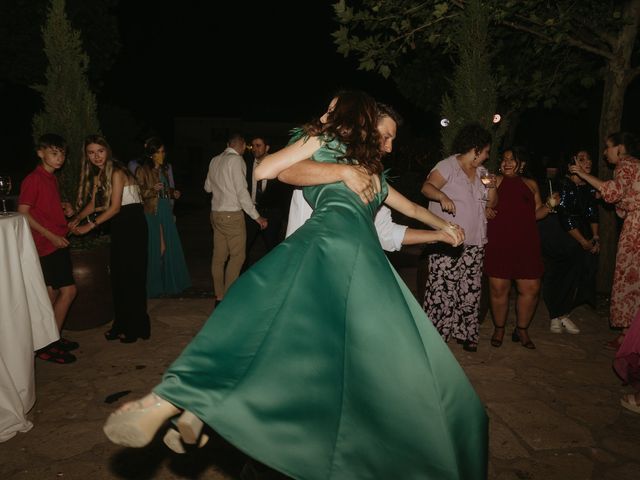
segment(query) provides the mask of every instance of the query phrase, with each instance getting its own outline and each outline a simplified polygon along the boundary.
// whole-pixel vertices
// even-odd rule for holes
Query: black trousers
[[[150,333],[150,324],[147,312],[147,297],[146,290],[148,230],[142,204],[131,204],[122,207],[119,213],[111,219],[111,235],[110,268],[114,314],[113,331],[131,337],[148,337]]]
[[[542,295],[551,319],[568,314],[576,307],[585,303],[595,307],[596,294],[597,256],[586,251],[563,229],[556,215],[551,215],[538,222],[545,270],[542,281]]]

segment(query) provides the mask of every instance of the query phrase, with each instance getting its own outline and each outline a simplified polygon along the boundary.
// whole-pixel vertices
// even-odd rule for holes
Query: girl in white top
[[[110,221],[111,242],[110,269],[114,316],[113,326],[104,334],[107,340],[119,340],[124,343],[133,343],[139,338],[148,339],[150,335],[150,326],[146,303],[147,228],[140,191],[135,179],[126,167],[113,160],[110,146],[101,135],[91,135],[85,139],[83,153],[80,184],[78,196],[78,206],[83,208],[69,225],[75,235],[84,235],[103,223]],[[79,225],[85,218],[87,223]]]

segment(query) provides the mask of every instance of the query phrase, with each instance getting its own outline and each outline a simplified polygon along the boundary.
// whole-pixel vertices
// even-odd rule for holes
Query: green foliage
[[[486,13],[492,40],[488,47],[492,53],[493,66],[492,73],[496,83],[498,108],[505,118],[512,113],[543,105],[575,110],[584,105],[582,89],[594,87],[602,77],[602,54],[611,52],[610,35],[620,29],[625,21],[621,14],[623,2],[616,0],[598,0],[542,2],[535,0],[482,0],[482,8]],[[363,0],[348,2],[341,0],[334,5],[339,32],[334,38],[340,53],[367,60],[360,67],[379,72],[384,66],[386,72],[410,99],[433,108],[434,99],[441,98],[442,92],[426,90],[431,86],[446,84],[439,78],[448,75],[450,71],[441,67],[457,48],[455,22],[470,2],[459,0]],[[407,73],[415,69],[419,72]]]
[[[42,31],[45,53],[49,63],[46,70],[46,84],[32,87],[42,94],[44,110],[34,115],[33,122],[33,131],[34,141],[41,135],[48,132],[60,134],[67,140],[69,147],[66,159],[59,178],[61,197],[67,201],[75,201],[79,180],[82,142],[87,135],[100,132],[96,111],[96,100],[88,85],[87,73],[89,58],[83,51],[80,33],[72,27],[65,13],[65,0],[51,0],[51,6],[49,10],[46,23]]]
[[[0,5],[0,79],[18,85],[30,85],[43,82],[46,63],[42,42],[33,41],[40,36],[40,30],[46,18],[49,0],[1,0]],[[120,47],[117,21],[113,12],[119,0],[67,0],[66,11],[71,23],[81,30],[84,48],[92,60],[90,79],[95,88],[99,86],[101,78],[112,67]]]
[[[458,25],[455,31],[455,43],[458,55],[458,61],[453,74],[451,96],[445,94],[442,104],[442,116],[449,120],[449,125],[441,131],[443,150],[445,154],[458,153],[464,152],[452,152],[451,147],[454,138],[461,127],[470,122],[478,122],[494,134],[493,145],[499,144],[492,120],[496,110],[496,85],[491,73],[491,57],[489,51],[488,19],[482,8],[479,0],[468,0],[463,15],[458,18]]]

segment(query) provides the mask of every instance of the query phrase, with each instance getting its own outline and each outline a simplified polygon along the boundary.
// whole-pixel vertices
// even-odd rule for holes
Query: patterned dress
[[[637,258],[640,247],[640,161],[634,158],[624,158],[618,163],[614,171],[614,179],[604,182],[601,188],[602,197],[606,202],[615,204],[616,212],[624,221],[618,244],[610,307],[610,326],[624,328],[629,327],[635,315],[640,308],[640,265]]]
[[[479,331],[479,318],[483,263],[486,238],[486,224],[485,209],[487,197],[487,189],[481,184],[479,168],[471,181],[458,163],[457,157],[453,155],[441,161],[434,167],[446,181],[441,189],[456,205],[456,215],[443,211],[438,202],[431,201],[428,209],[445,220],[461,225],[465,232],[465,241],[463,246],[455,247],[440,243],[429,246],[428,274],[423,304],[423,308],[445,341],[454,338],[460,341],[478,343]]]

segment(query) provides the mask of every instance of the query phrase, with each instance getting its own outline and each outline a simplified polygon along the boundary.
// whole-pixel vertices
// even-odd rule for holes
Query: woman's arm
[[[319,162],[309,159],[305,159],[280,172],[278,179],[282,182],[297,186],[311,186],[328,184],[341,181],[351,190],[358,195],[365,204],[369,203],[377,193],[372,176],[363,166],[357,165],[326,163]]]
[[[143,167],[139,167],[136,171],[136,179],[139,185],[141,193],[143,200],[146,200],[157,197],[157,193],[161,187],[161,182],[153,183],[153,172],[149,168]]]
[[[388,194],[385,203],[392,208],[409,217],[417,220],[437,230],[442,231],[456,240],[455,245],[459,245],[464,239],[464,231],[458,226],[452,227],[452,224],[434,214],[425,208],[409,200],[391,187],[388,187]]]
[[[573,164],[569,166],[569,171],[573,174],[575,174],[598,190],[600,192],[601,189],[604,182],[598,178],[594,176],[583,171],[579,165]]]
[[[85,234],[97,227],[99,225],[107,221],[114,216],[120,211],[125,180],[125,174],[119,170],[115,170],[112,174],[112,190],[110,203],[109,207],[100,214],[94,221],[90,221],[85,225],[75,228],[74,233],[81,235]]]
[[[439,202],[443,211],[453,214],[455,214],[455,204],[446,194],[441,191],[441,189],[447,182],[445,178],[436,170],[432,170],[423,184],[421,191],[421,193],[429,199]]]
[[[80,222],[82,220],[95,211],[95,198],[97,190],[97,181],[94,177],[93,187],[91,196],[90,200],[71,220],[68,224],[68,226],[75,234],[75,229]]]
[[[254,173],[256,180],[271,179],[276,178],[280,173],[296,163],[309,158],[320,148],[322,144],[319,137],[303,137],[292,144],[274,153],[266,156],[256,168]]]
[[[526,185],[530,188],[534,195],[535,211],[535,219],[540,220],[546,217],[552,210],[548,200],[543,205],[541,198],[540,192],[536,181],[531,179],[523,179]]]

